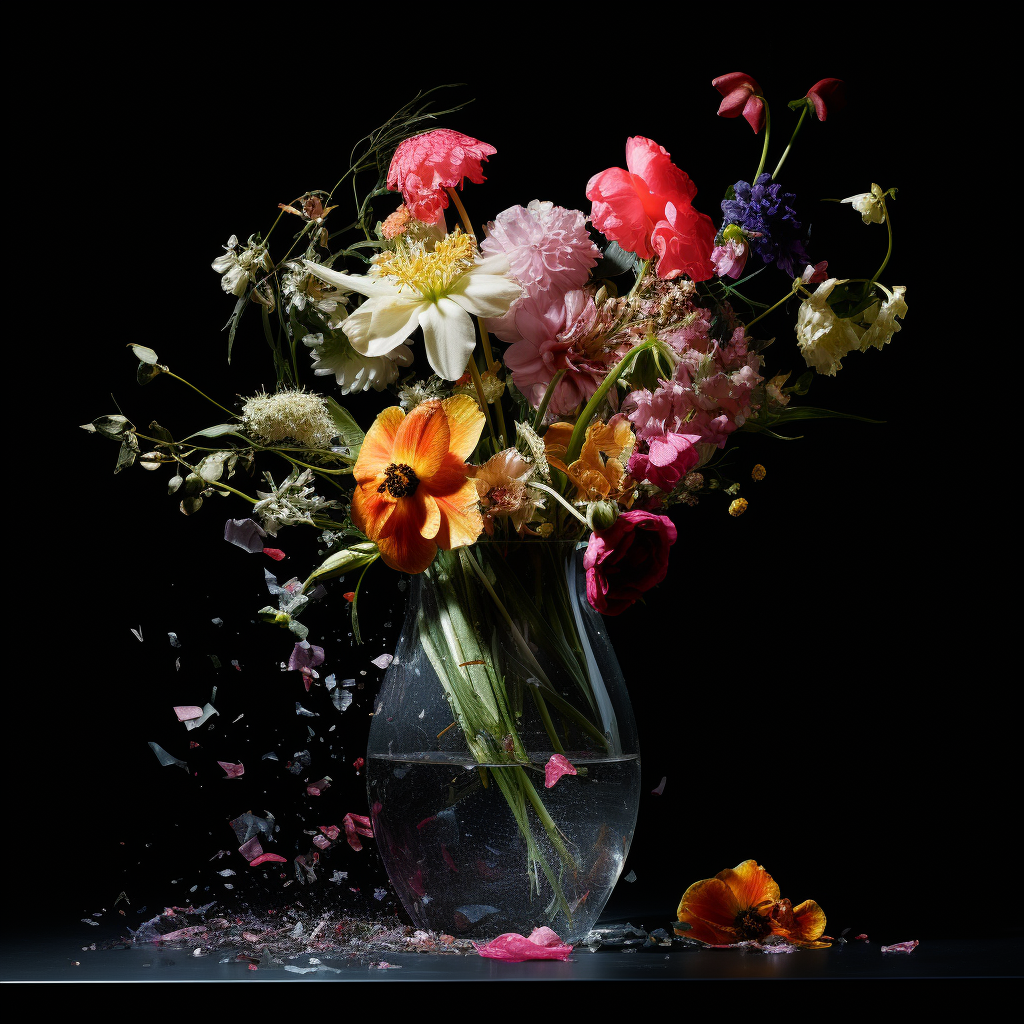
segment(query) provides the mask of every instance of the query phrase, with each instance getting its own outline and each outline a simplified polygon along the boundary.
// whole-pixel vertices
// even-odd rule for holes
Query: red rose
[[[587,596],[592,606],[604,615],[618,615],[632,605],[647,591],[662,581],[667,573],[669,549],[678,537],[676,527],[668,517],[634,509],[621,514],[611,528],[592,533],[584,559],[584,566],[587,572]]]

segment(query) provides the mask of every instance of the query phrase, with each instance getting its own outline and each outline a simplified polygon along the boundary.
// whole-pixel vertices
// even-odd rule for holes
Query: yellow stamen
[[[411,251],[401,244],[394,250],[382,253],[375,261],[380,274],[394,278],[399,285],[408,285],[416,289],[426,298],[434,300],[444,296],[454,282],[473,266],[476,253],[475,239],[457,229],[439,241],[431,253],[417,248]]]

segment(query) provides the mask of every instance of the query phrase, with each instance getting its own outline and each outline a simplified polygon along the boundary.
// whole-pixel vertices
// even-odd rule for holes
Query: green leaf
[[[792,394],[803,395],[807,394],[815,375],[815,371],[810,370],[802,374],[792,386],[783,388],[783,394]]]
[[[122,439],[122,443],[114,471],[115,475],[134,464],[138,455],[139,447],[137,439],[133,433],[127,433]]]
[[[237,437],[247,442],[250,440],[238,431],[239,424],[220,424],[196,432],[183,439],[183,442],[196,437],[214,438],[228,435]]]
[[[356,569],[370,564],[380,556],[378,550],[374,542],[360,542],[331,555],[316,569],[312,572],[303,585],[303,592],[314,579],[324,579],[346,574]]]
[[[163,372],[165,368],[159,365],[154,365],[144,361],[140,361],[137,368],[137,381],[141,386],[149,383]]]
[[[173,444],[173,436],[169,430],[154,420],[150,424],[148,430],[163,443],[169,444]]]
[[[327,407],[336,428],[345,445],[349,447],[353,459],[357,458],[365,435],[352,415],[331,397],[325,397]]]
[[[637,262],[635,254],[627,252],[620,247],[616,241],[611,241],[604,250],[600,259],[592,271],[592,277],[596,280],[603,278],[610,278],[618,276],[634,268]]]
[[[131,432],[135,429],[133,424],[125,417],[119,414],[111,414],[98,417],[88,424],[81,425],[81,429],[91,432],[99,433],[104,436],[116,440],[120,440],[125,432]]]
[[[872,419],[857,415],[825,409],[806,406],[798,406],[783,410],[774,421],[775,424],[794,421],[831,418],[844,418],[872,424],[881,424],[886,421]]]
[[[229,326],[227,360],[230,366],[232,349],[237,328],[240,322],[241,316],[247,301],[247,294],[239,297],[233,312],[228,322],[225,326]]]

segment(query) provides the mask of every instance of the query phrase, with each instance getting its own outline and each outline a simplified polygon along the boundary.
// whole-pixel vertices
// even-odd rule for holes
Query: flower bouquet
[[[170,376],[221,409],[220,423],[180,437],[155,422],[142,431],[121,414],[101,416],[84,428],[120,443],[115,469],[171,467],[168,489],[188,516],[219,495],[250,506],[225,524],[225,539],[254,552],[285,528],[304,523],[320,533],[328,555],[304,580],[268,581],[277,604],[260,609],[259,617],[293,633],[290,667],[301,669],[305,687],[318,686],[323,650],[308,642],[303,610],[326,595],[325,581],[343,577],[354,643],[360,642],[359,593],[364,576],[376,562],[412,576],[405,627],[373,715],[367,765],[371,813],[351,828],[376,837],[392,880],[417,925],[476,937],[545,926],[570,939],[587,934],[618,878],[636,821],[640,752],[622,678],[600,617],[624,613],[664,580],[677,531],[669,511],[719,499],[732,517],[748,508],[739,483],[722,472],[739,433],[776,435],[792,421],[846,415],[798,403],[816,374],[835,375],[847,354],[886,346],[906,312],[905,289],[879,282],[893,247],[888,205],[896,190],[879,188],[846,199],[868,224],[885,224],[889,249],[872,278],[829,278],[825,261],[813,263],[796,200],[778,180],[805,120],[824,120],[843,103],[843,83],[828,78],[791,103],[796,127],[769,174],[770,117],[761,87],[746,74],[716,78],[722,117],[743,117],[764,140],[756,173],[730,186],[714,220],[664,146],[642,136],[626,140],[625,163],[580,182],[589,212],[535,200],[503,210],[478,231],[460,196],[466,180],[480,186],[493,145],[425,123],[460,109],[434,112],[423,93],[354,147],[348,168],[331,191],[309,191],[280,209],[268,234],[230,240],[212,266],[235,304],[226,328],[229,363],[242,322],[268,345],[275,376],[266,389],[229,407],[182,380],[148,347],[133,343],[139,384]],[[796,300],[795,349],[772,370],[755,326],[790,299]],[[337,398],[387,389],[394,399],[365,430]],[[285,473],[264,469],[252,492],[243,482],[266,457],[283,460]],[[343,186],[355,194],[354,220],[342,213]],[[761,274],[767,296],[754,298],[748,284]],[[800,356],[807,368],[794,379],[788,367]]]

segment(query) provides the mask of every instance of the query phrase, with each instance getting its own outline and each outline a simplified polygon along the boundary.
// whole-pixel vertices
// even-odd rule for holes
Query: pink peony
[[[555,372],[563,368],[566,372],[553,394],[548,409],[553,415],[567,415],[595,393],[608,371],[604,350],[592,354],[586,350],[585,343],[597,319],[597,310],[591,296],[580,288],[555,297],[528,296],[518,301],[515,310],[514,333],[507,331],[498,337],[513,342],[505,352],[504,362],[512,372],[514,384],[536,408],[539,404]]]
[[[715,247],[712,252],[711,257],[717,276],[737,279],[741,276],[749,254],[749,247],[745,242],[734,239],[728,239],[724,245]]]
[[[525,207],[513,206],[499,214],[496,219],[487,225],[487,236],[479,246],[485,256],[504,254],[508,258],[512,275],[524,290],[524,294],[561,293],[584,286],[591,270],[596,264],[601,253],[588,234],[585,215],[581,212],[534,200]]]
[[[482,163],[497,152],[494,147],[453,130],[439,129],[404,140],[398,147],[392,159],[387,178],[387,189],[401,192],[406,206],[413,217],[430,224],[436,223],[449,202],[445,188],[463,187],[465,176],[478,185],[486,180],[482,172]]]
[[[584,566],[587,572],[587,596],[592,606],[604,615],[620,615],[645,593],[664,579],[667,573],[669,548],[677,539],[677,529],[668,517],[634,509],[621,514],[610,529],[592,533],[584,559]]]
[[[665,279],[684,273],[699,275],[694,280],[707,280],[711,275],[710,256],[715,232],[710,218],[693,210],[691,204],[697,190],[691,179],[673,163],[667,150],[650,139],[635,137],[626,141],[627,169],[611,168],[591,177],[585,193],[592,202],[591,218],[595,226],[608,238],[644,260],[659,255],[658,274]]]
[[[704,440],[701,434],[668,433],[662,436],[650,439],[648,453],[634,452],[630,458],[628,468],[634,479],[651,483],[667,492],[672,491],[681,478],[699,463],[700,455],[695,445]]]
[[[712,85],[724,96],[717,114],[731,119],[742,114],[757,135],[765,120],[765,107],[759,84],[751,77],[743,73],[731,73],[714,79]]]

